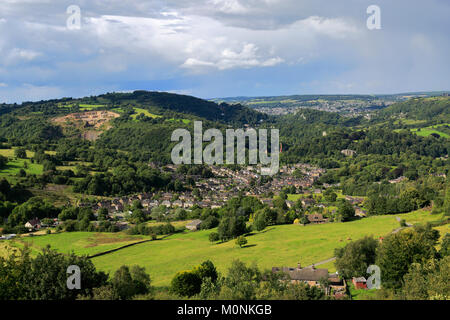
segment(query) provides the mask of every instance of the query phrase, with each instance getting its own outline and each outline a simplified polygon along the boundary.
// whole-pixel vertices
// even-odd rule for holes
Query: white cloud
[[[249,12],[249,8],[245,7],[241,4],[239,0],[210,0],[206,3],[213,5],[216,9],[216,10],[229,14],[242,14],[247,13]]]
[[[230,48],[226,48],[221,51],[204,58],[210,60],[200,60],[192,57],[187,59],[182,65],[181,67],[193,69],[198,72],[197,67],[203,68],[206,67],[215,68],[220,70],[224,70],[236,68],[265,67],[274,66],[283,62],[283,60],[279,57],[274,57],[266,59],[262,57],[258,54],[258,49],[255,44],[249,43],[245,43],[240,51],[234,51]],[[188,51],[192,52],[192,47]]]
[[[38,52],[33,50],[17,48],[13,48],[13,49],[6,53],[4,58],[3,60],[3,64],[8,65],[15,64],[23,62],[29,62],[33,60],[41,55],[42,54]]]
[[[247,68],[268,67],[306,59],[303,55],[312,56],[317,41],[322,37],[329,37],[335,39],[353,38],[359,34],[358,30],[350,23],[342,19],[330,19],[316,16],[297,21],[285,27],[274,30],[255,30],[238,27],[227,26],[216,20],[206,16],[183,15],[178,12],[171,11],[158,18],[149,18],[126,16],[104,16],[88,19],[87,31],[96,35],[103,51],[112,51],[125,52],[132,56],[149,54],[153,59],[178,65],[184,69],[203,73],[209,70],[226,70],[240,68]],[[220,2],[221,4],[234,7],[237,2]]]

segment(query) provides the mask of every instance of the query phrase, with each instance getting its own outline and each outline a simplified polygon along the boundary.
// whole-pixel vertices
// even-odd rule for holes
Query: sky
[[[9,103],[67,97],[80,97],[112,92],[123,92],[137,90],[164,91],[208,98],[243,96],[267,96],[297,94],[376,94],[450,90],[449,44],[450,18],[450,1],[446,0],[307,0],[90,0],[0,0],[0,101]],[[380,29],[368,29],[367,20],[372,21],[372,12],[366,12],[371,4],[380,7]],[[74,5],[80,9],[79,20]]]

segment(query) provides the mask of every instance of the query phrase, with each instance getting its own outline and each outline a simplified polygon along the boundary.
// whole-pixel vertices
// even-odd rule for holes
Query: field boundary
[[[148,239],[137,242],[132,243],[113,249],[112,249],[98,253],[88,256],[86,257],[89,259],[90,259],[101,256],[118,251],[126,248],[140,244],[145,243],[152,241],[155,241],[162,240],[171,235],[173,234],[169,234],[164,236],[159,239],[154,240],[152,239]]]
[[[118,251],[119,250],[123,249],[136,245],[152,241],[156,241],[155,240],[149,239],[129,244],[113,249],[108,250],[103,252],[97,253],[87,257],[89,259],[91,259],[96,257],[101,256]]]

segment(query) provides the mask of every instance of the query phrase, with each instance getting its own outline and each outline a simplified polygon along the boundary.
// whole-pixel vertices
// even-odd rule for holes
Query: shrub
[[[215,242],[219,241],[220,238],[218,233],[217,232],[213,232],[209,234],[209,241],[211,242]]]
[[[176,294],[180,296],[186,297],[190,297],[200,292],[202,280],[197,272],[190,271],[181,271],[176,274],[172,280],[171,285],[171,291]]]
[[[236,239],[235,243],[241,247],[241,248],[248,243],[247,239],[243,236],[240,236]]]

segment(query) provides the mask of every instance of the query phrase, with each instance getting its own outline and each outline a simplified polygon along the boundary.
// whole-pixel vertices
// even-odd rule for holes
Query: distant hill
[[[164,92],[154,92],[141,90],[128,93],[108,93],[97,96],[93,96],[81,98],[66,98],[35,102],[25,102],[20,105],[16,105],[0,104],[0,114],[15,112],[23,116],[38,113],[46,115],[62,115],[81,111],[109,109],[138,108],[154,112],[157,114],[170,112],[195,116],[212,121],[218,121],[223,123],[244,124],[255,124],[268,119],[267,115],[258,112],[247,107],[238,104],[230,105],[226,103],[217,103],[186,95],[182,95]]]
[[[450,118],[450,96],[439,96],[437,97],[417,98],[413,98],[403,102],[394,104],[379,112],[379,116],[385,119],[394,117],[401,118],[406,118],[411,120],[446,121],[448,122]]]
[[[234,105],[230,105],[226,103],[217,103],[186,95],[182,95],[164,92],[135,91],[131,93],[109,93],[98,97],[99,99],[108,101],[113,104],[130,103],[135,103],[139,106],[149,106],[158,108],[196,116],[213,121],[218,121],[226,123],[256,124],[258,122],[268,119],[268,116],[255,111],[247,107],[238,104]]]
[[[170,135],[173,130],[183,127],[192,130],[192,121],[197,120],[204,120],[204,128],[210,127],[223,128],[230,126],[237,128],[242,128],[247,124],[253,126],[264,123],[271,117],[241,105],[231,105],[224,103],[219,104],[190,96],[163,92],[136,91],[128,93],[108,93],[100,95],[81,98],[67,98],[18,104],[0,104],[0,142],[7,142],[12,145],[20,145],[31,144],[41,145],[61,139],[76,137],[96,141],[99,146],[129,151],[139,152],[143,159],[149,155],[154,159],[167,161],[170,151]]]

